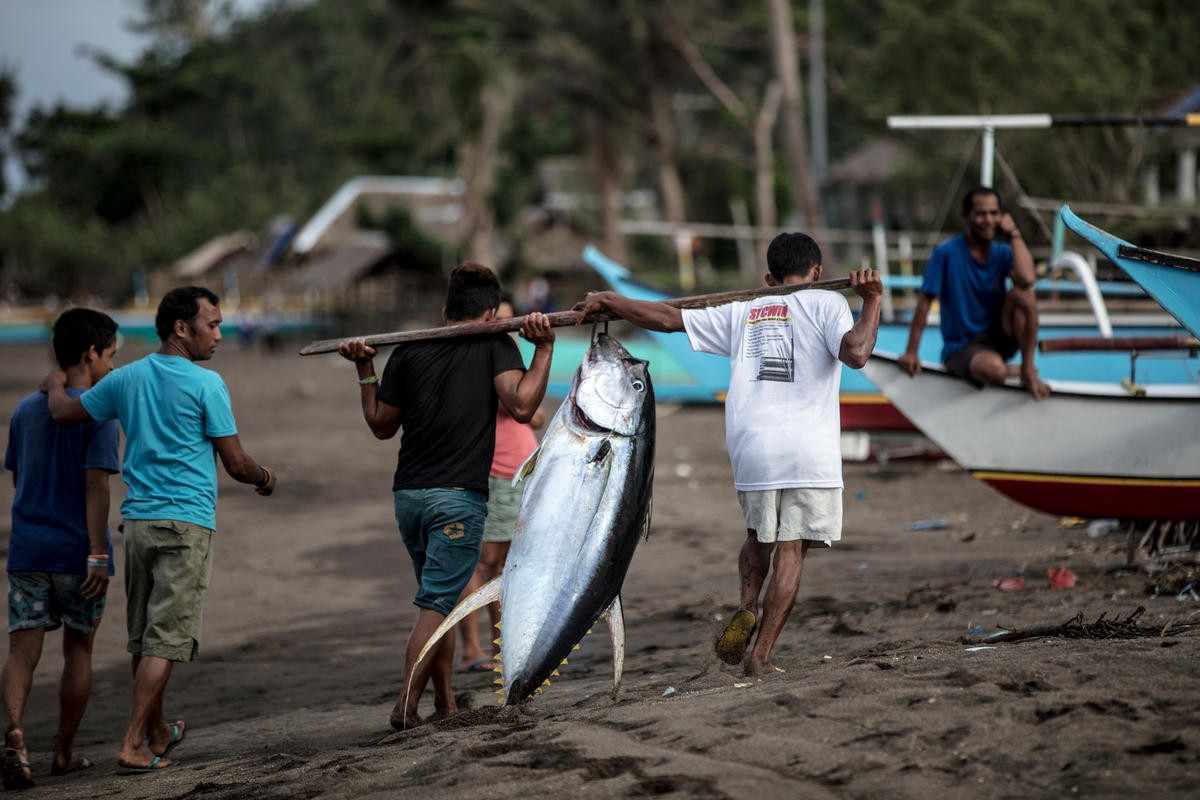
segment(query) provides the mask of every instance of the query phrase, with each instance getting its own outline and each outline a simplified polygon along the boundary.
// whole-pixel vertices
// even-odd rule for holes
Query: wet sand
[[[809,553],[798,603],[776,660],[787,672],[752,681],[716,660],[710,641],[737,601],[736,553],[743,537],[722,440],[722,409],[660,408],[654,528],[635,556],[623,593],[628,637],[625,681],[618,701],[609,698],[611,668],[606,629],[600,624],[552,687],[528,707],[496,708],[489,674],[460,675],[457,680],[475,708],[448,720],[395,735],[386,722],[399,688],[403,642],[414,616],[412,572],[392,520],[389,488],[396,444],[373,439],[361,422],[352,370],[343,362],[237,352],[231,345],[212,362],[230,385],[243,442],[251,454],[279,471],[280,491],[268,500],[222,477],[215,559],[199,661],[177,668],[169,690],[168,717],[186,717],[190,731],[173,767],[155,776],[116,776],[114,757],[128,710],[124,593],[117,577],[97,640],[95,693],[79,739],[80,751],[100,763],[87,774],[48,777],[59,666],[57,635],[49,639],[26,718],[38,786],[30,798],[178,798],[391,797],[418,790],[426,797],[673,796],[697,798],[1015,796],[1193,796],[1200,759],[1200,636],[1095,641],[1048,638],[970,652],[959,640],[970,625],[1019,627],[1147,607],[1143,622],[1159,625],[1190,614],[1198,604],[1144,596],[1145,577],[1105,571],[1122,560],[1121,543],[1058,527],[1056,519],[1024,510],[946,465],[846,466],[844,543]],[[0,363],[0,412],[4,418],[45,371],[39,348],[5,348]],[[1050,590],[1045,571],[1067,565],[1080,577],[1074,589]],[[0,489],[0,539],[7,542],[12,488],[7,478]],[[999,592],[994,580],[1024,574],[1025,591]],[[910,531],[912,521],[947,519],[944,530]]]

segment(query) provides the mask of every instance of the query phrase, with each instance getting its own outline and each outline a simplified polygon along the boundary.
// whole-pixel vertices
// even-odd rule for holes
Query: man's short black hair
[[[116,339],[118,324],[106,314],[88,308],[75,308],[67,311],[58,317],[53,326],[53,348],[58,365],[63,369],[78,365],[90,348],[95,347],[97,354],[112,346]]]
[[[444,313],[447,321],[458,321],[476,318],[489,310],[496,310],[500,303],[500,286],[497,277],[488,267],[472,262],[466,262],[452,270],[450,274]]]
[[[781,283],[789,275],[807,276],[815,266],[822,265],[822,255],[819,245],[808,235],[801,233],[783,233],[778,235],[770,242],[767,253],[768,268],[772,276]]]
[[[199,300],[204,299],[214,305],[219,304],[219,297],[207,288],[195,286],[174,288],[163,297],[158,307],[155,319],[155,327],[160,340],[165,341],[173,334],[175,321],[181,320],[190,324],[199,313]]]
[[[974,199],[978,196],[986,196],[990,195],[996,197],[999,208],[1003,210],[1004,206],[1002,198],[998,191],[990,187],[980,185],[973,188],[966,193],[963,198],[961,208],[961,214],[965,217],[969,215],[973,208]]]

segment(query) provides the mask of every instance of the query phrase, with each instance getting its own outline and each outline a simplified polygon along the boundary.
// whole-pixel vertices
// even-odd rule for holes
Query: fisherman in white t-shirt
[[[739,608],[716,642],[717,654],[728,664],[744,662],[747,675],[777,669],[771,661],[777,639],[790,613],[798,591],[804,557],[811,542],[829,545],[841,538],[842,512],[839,387],[841,363],[860,370],[874,349],[879,324],[882,284],[876,270],[864,269],[850,273],[851,285],[864,302],[858,322],[854,322],[846,299],[835,291],[811,290],[683,312],[664,303],[638,301],[610,292],[591,293],[579,307],[588,315],[605,311],[646,329],[666,332],[685,331],[694,350],[728,356],[731,361],[730,387],[726,401],[726,442],[747,534],[739,555],[741,594]],[[812,238],[799,232],[778,235],[768,247],[768,286],[805,284],[819,280],[822,270],[820,248]],[[758,636],[748,657],[745,653],[756,630]]]

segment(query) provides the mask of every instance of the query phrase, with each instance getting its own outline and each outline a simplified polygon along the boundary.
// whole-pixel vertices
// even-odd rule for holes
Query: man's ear
[[[767,286],[773,287],[778,285],[776,280],[772,273],[769,272],[765,274],[764,279]]]
[[[94,344],[83,354],[82,362],[84,365],[88,365],[100,359],[100,355]]]
[[[173,331],[176,336],[182,339],[188,338],[188,334],[191,332],[189,322],[178,319],[174,321]]]
[[[823,269],[821,264],[815,264],[812,269],[812,279],[814,282],[820,280],[822,273]]]

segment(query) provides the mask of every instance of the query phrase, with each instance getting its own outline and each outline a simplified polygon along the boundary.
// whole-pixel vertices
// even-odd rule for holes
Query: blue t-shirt
[[[12,509],[12,529],[7,566],[8,572],[45,572],[85,575],[90,545],[86,520],[85,469],[100,469],[112,473],[120,471],[119,430],[115,422],[57,425],[50,416],[47,395],[38,392],[23,398],[11,418],[4,467],[14,473],[15,493]],[[109,575],[114,574],[111,541],[106,530],[109,556]],[[68,389],[68,395],[79,396],[80,390]]]
[[[220,376],[182,357],[155,353],[115,370],[80,398],[85,409],[95,421],[119,419],[127,440],[123,475],[128,491],[121,512],[126,519],[183,521],[216,530],[216,457],[211,439],[237,434],[228,391]]]
[[[1008,244],[992,241],[986,265],[978,262],[971,254],[964,235],[960,234],[938,245],[933,251],[925,267],[921,290],[924,295],[938,298],[940,305],[940,324],[944,345],[942,351],[943,362],[989,328],[1000,313],[1007,290],[1006,279],[1012,273],[1013,261],[1012,248]]]

